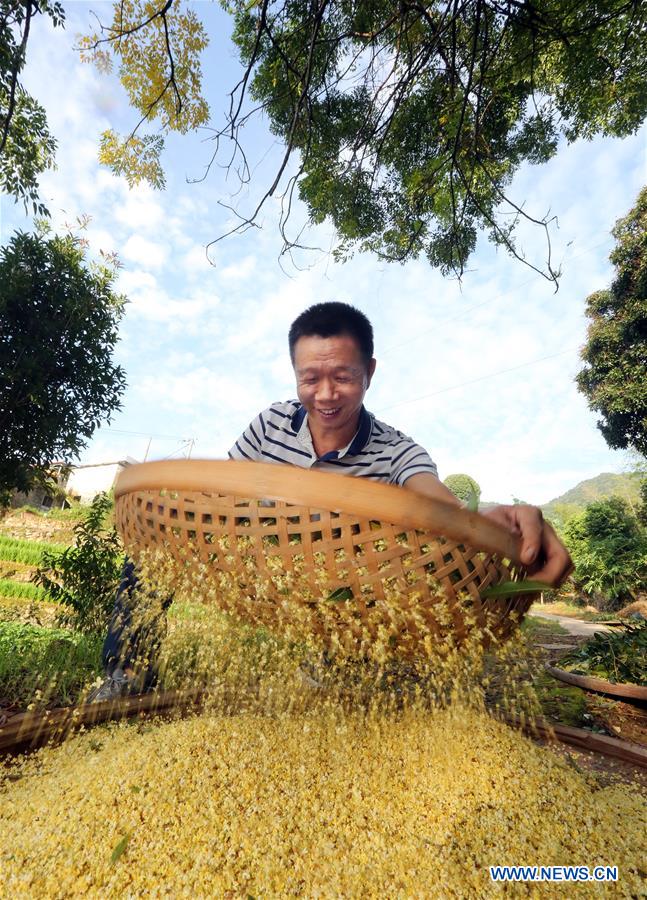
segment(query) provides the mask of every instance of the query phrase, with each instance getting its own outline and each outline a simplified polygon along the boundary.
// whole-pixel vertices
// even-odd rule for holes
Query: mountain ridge
[[[640,484],[645,476],[638,473],[620,473],[602,472],[596,476],[582,480],[562,494],[544,503],[538,505],[546,517],[560,519],[580,512],[590,503],[613,496],[619,496],[623,498],[633,507],[640,505]],[[479,508],[484,511],[499,504],[493,501],[484,501],[479,504]]]

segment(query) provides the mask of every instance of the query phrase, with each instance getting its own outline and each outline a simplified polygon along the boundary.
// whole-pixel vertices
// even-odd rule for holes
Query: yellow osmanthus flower
[[[207,896],[402,897],[461,898],[499,896],[502,888],[491,883],[487,866],[505,863],[554,864],[618,864],[620,875],[612,896],[637,897],[643,888],[646,803],[623,786],[594,790],[586,779],[549,753],[484,714],[467,708],[431,711],[411,709],[396,715],[347,713],[332,708],[314,715],[209,715],[167,724],[105,728],[12,764],[0,804],[0,867],[3,893],[10,897],[99,896]],[[564,885],[517,885],[515,895],[564,897]]]
[[[160,608],[171,590],[174,595],[166,634],[156,654],[164,689],[204,686],[208,693],[204,714],[187,720],[102,727],[9,763],[0,773],[0,897],[252,897],[483,898],[500,896],[504,888],[490,881],[489,865],[618,865],[621,880],[612,886],[596,885],[596,896],[640,897],[645,875],[644,836],[647,824],[647,803],[627,786],[605,788],[486,713],[486,707],[530,721],[539,709],[531,685],[534,664],[520,633],[499,644],[467,600],[459,610],[440,596],[432,598],[433,620],[427,620],[417,600],[334,601],[322,571],[319,594],[306,578],[275,563],[242,581],[234,553],[245,553],[245,542],[225,541],[214,548],[236,563],[215,578],[189,560],[173,561],[155,552],[141,555],[139,569],[144,585],[132,623],[153,633],[163,621]],[[564,885],[516,884],[514,896],[565,897]],[[425,654],[410,658],[397,652],[417,630]],[[287,589],[284,605],[269,604],[267,586],[271,580]],[[276,631],[263,627],[269,609]]]

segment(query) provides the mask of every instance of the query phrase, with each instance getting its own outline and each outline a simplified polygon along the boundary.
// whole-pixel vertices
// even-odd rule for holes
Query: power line
[[[170,459],[177,454],[186,451],[188,447],[188,455],[184,458],[190,459],[191,453],[193,449],[194,445],[196,441],[193,437],[183,442],[181,446],[177,448],[169,454],[161,458],[161,460],[166,460]]]
[[[147,432],[133,431],[107,427],[109,428],[100,428],[99,431],[108,431],[116,433],[146,437],[159,439],[178,440],[183,441],[188,443],[191,439],[188,439],[183,436],[158,434]]]
[[[472,384],[527,367],[567,354],[579,349],[579,347],[571,347],[553,354],[512,367],[495,372],[429,393],[416,398],[411,399],[398,402],[382,408],[377,411],[380,413],[407,404],[416,402]]]

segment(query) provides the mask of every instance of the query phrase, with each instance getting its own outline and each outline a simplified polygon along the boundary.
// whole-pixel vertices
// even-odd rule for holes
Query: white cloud
[[[140,185],[129,190],[126,185],[122,182],[119,197],[115,204],[113,214],[116,221],[132,230],[137,230],[149,235],[157,233],[159,228],[164,224],[166,216],[160,194],[146,185]]]
[[[133,234],[128,239],[121,249],[121,256],[137,264],[145,269],[157,269],[163,266],[167,257],[167,252],[162,243],[149,240],[138,234]]]
[[[220,277],[227,282],[234,281],[238,282],[247,280],[254,272],[257,264],[256,258],[249,254],[239,261],[226,266],[220,272]]]
[[[118,245],[113,234],[108,229],[96,227],[92,221],[86,230],[85,235],[90,243],[90,251],[96,258],[102,250],[103,253],[112,253],[116,251]]]
[[[153,292],[158,290],[158,282],[154,275],[149,272],[141,270],[132,270],[124,269],[119,272],[118,281],[119,289],[127,294],[131,300],[139,293],[144,292]]]
[[[176,372],[166,369],[145,375],[139,379],[136,392],[149,403],[154,403],[160,410],[170,410],[181,416],[201,416],[201,430],[203,434],[208,428],[208,422],[231,416],[240,423],[234,438],[257,412],[260,385],[253,378],[246,380],[217,371],[202,365],[185,371]]]
[[[211,339],[220,332],[220,326],[217,315],[218,297],[208,293],[199,291],[181,296],[171,297],[168,292],[160,287],[154,277],[145,272],[138,271],[124,274],[120,277],[120,290],[124,291],[131,302],[128,308],[128,316],[132,318],[133,324],[136,331],[142,326],[134,323],[139,318],[164,324],[165,332],[153,343],[152,352],[161,352],[162,346],[170,337],[187,336],[200,336]]]
[[[188,251],[178,258],[177,262],[182,268],[187,277],[193,280],[198,280],[207,272],[213,268],[208,260],[205,247],[195,243]]]

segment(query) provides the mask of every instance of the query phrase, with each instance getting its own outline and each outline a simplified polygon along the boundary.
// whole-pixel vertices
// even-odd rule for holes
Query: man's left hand
[[[544,520],[541,510],[533,506],[521,504],[509,506],[504,505],[485,512],[487,516],[522,538],[521,561],[533,579],[557,587],[562,584],[574,568],[570,555],[550,524]]]

